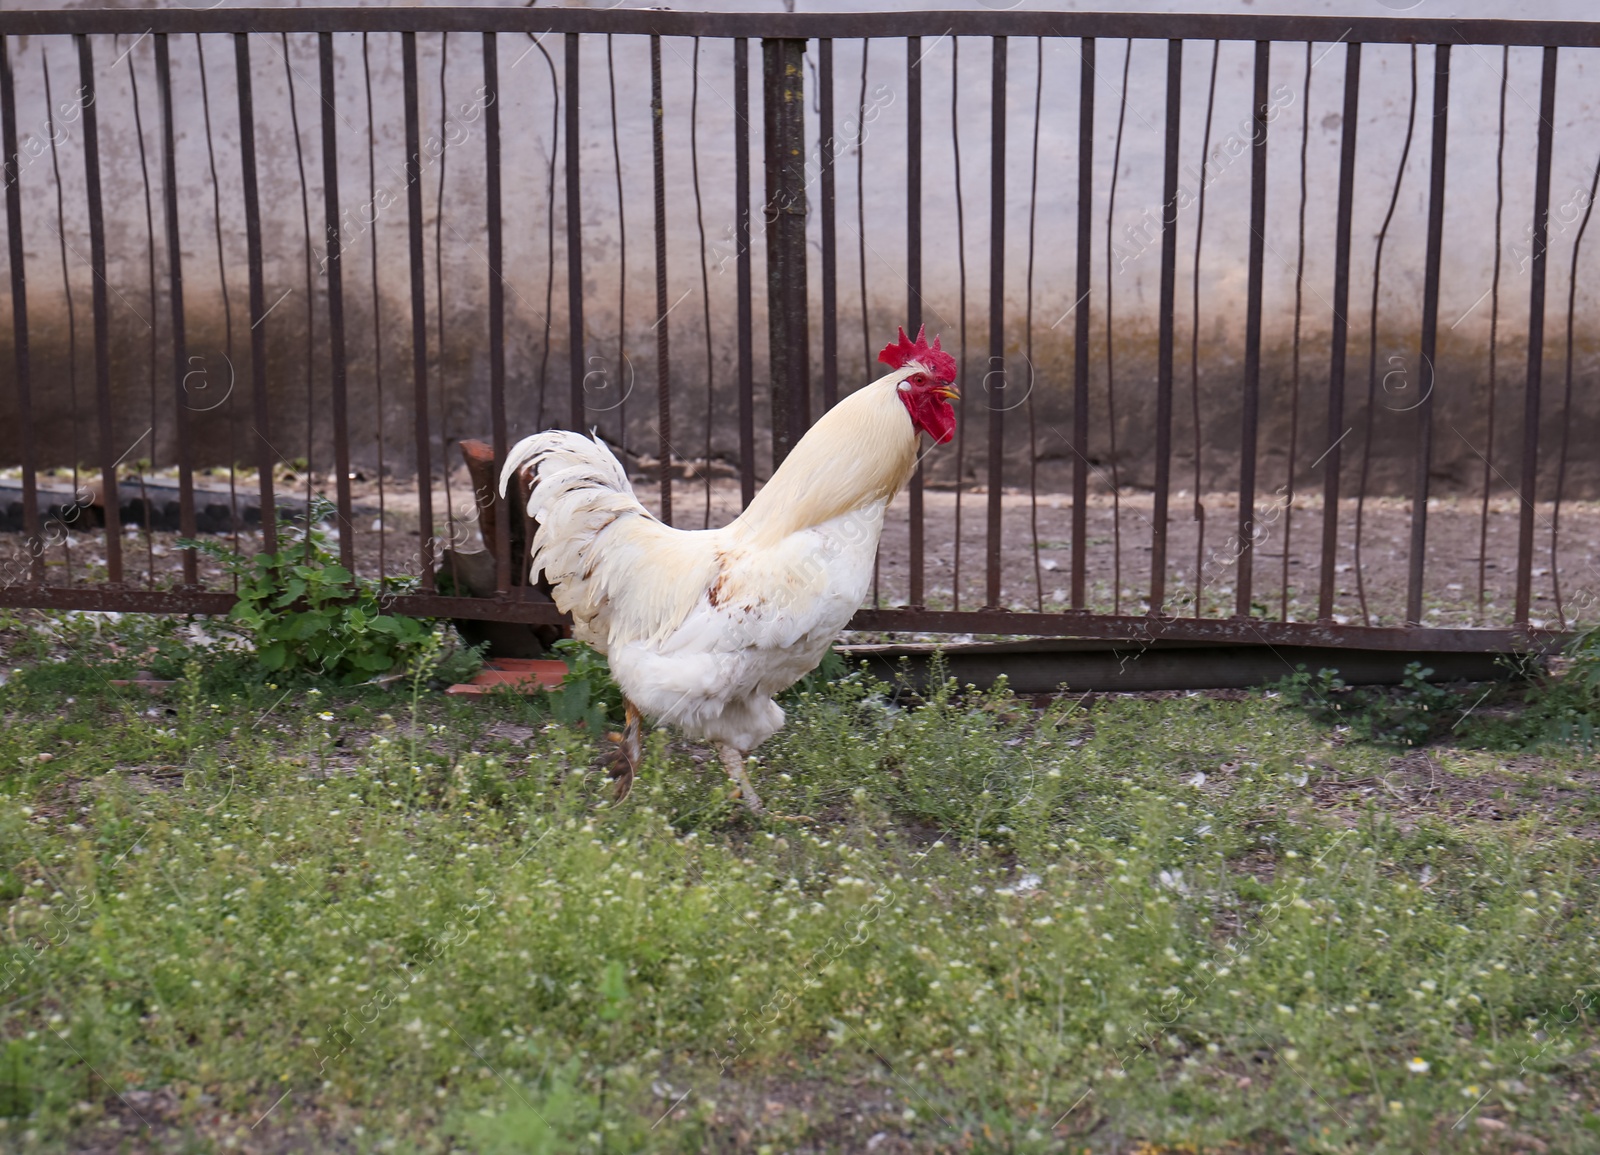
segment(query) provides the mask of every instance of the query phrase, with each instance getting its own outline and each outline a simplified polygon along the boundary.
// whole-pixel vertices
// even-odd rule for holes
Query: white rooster
[[[605,655],[627,704],[617,798],[625,798],[642,756],[640,715],[678,727],[688,738],[713,741],[745,804],[756,814],[763,808],[744,768],[749,753],[783,726],[785,714],[772,698],[815,668],[868,593],[886,506],[913,474],[923,431],[942,444],[954,437],[955,359],[920,334],[911,342],[902,331],[878,358],[893,371],[841,400],[815,423],[738,518],[719,529],[690,531],[668,527],[639,504],[621,464],[601,440],[554,429],[525,438],[512,449],[501,472],[500,493],[518,476],[527,489],[527,512],[537,523],[530,560],[531,578],[543,570],[559,609],[572,615],[574,636]]]

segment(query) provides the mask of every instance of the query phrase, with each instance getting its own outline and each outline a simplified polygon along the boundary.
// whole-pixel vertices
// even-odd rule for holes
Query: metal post
[[[765,168],[765,209],[768,273],[769,355],[772,389],[773,451],[775,469],[810,425],[809,360],[805,222],[806,214],[804,108],[804,40],[763,39],[763,76]]]

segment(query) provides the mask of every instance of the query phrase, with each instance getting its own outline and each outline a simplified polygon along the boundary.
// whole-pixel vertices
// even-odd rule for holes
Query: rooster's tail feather
[[[613,625],[624,625],[632,635],[652,635],[681,621],[679,583],[695,581],[699,566],[675,564],[668,559],[687,544],[684,535],[661,524],[637,500],[623,466],[604,443],[569,431],[550,430],[527,437],[509,451],[499,486],[504,495],[513,477],[523,477],[529,489],[526,513],[538,523],[530,561],[530,577],[542,571],[561,610],[573,614],[576,636],[604,649]],[[620,611],[626,622],[613,622]],[[668,605],[653,604],[665,596]]]

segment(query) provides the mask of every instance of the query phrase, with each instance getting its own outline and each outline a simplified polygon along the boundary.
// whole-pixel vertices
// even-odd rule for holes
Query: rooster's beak
[[[959,391],[953,383],[942,383],[934,389],[935,395],[948,400],[954,400],[959,399],[960,395]]]

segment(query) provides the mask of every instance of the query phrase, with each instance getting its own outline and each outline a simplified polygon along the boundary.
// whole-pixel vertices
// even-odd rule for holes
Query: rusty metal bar
[[[738,353],[738,395],[741,507],[748,506],[755,494],[752,272],[750,246],[749,52],[747,39],[737,37],[734,41],[735,201]]]
[[[1096,41],[1086,37],[1081,43],[1079,101],[1076,282],[1074,344],[1072,465],[1073,473],[1073,510],[1072,514],[1070,608],[1081,611],[1086,608],[1087,483],[1088,465],[1090,353],[1090,295],[1092,286],[1093,164],[1095,70]]]
[[[1567,475],[1574,410],[1574,332],[1577,280],[1582,243],[1592,216],[1597,193],[1600,189],[1600,160],[1597,160],[1585,203],[1584,212],[1575,237],[1569,271],[1569,288],[1565,320],[1565,372],[1563,412],[1566,418],[1562,423],[1556,482],[1550,525],[1550,570],[1555,610],[1562,629],[1567,626],[1561,581],[1558,551],[1561,512]]]
[[[569,325],[569,412],[572,430],[582,432],[586,429],[587,418],[583,385],[586,373],[583,309],[583,272],[580,129],[580,36],[570,32],[565,38],[564,78],[565,84],[565,167],[566,231]]]
[[[159,331],[157,326],[158,310],[153,207],[150,186],[148,152],[146,145],[132,44],[127,52],[119,54],[126,63],[130,86],[132,119],[138,154],[146,231],[146,279],[150,316],[147,321],[148,333],[148,354],[147,377],[149,401],[149,460],[154,463],[159,441],[157,382],[159,375]],[[145,549],[146,585],[153,588],[155,577],[155,561],[153,532],[154,516],[144,469],[138,467],[140,521]],[[119,49],[118,40],[113,38],[113,51]]]
[[[956,214],[956,246],[958,277],[958,372],[964,379],[968,366],[967,317],[967,278],[965,254],[964,202],[959,131],[959,38],[952,38],[952,75],[950,109],[951,137],[953,160],[953,190]],[[952,565],[951,607],[960,610],[962,598],[961,566],[963,547],[963,499],[966,474],[965,453],[968,392],[963,391],[957,402],[958,419],[955,442],[954,517],[954,553]]]
[[[224,400],[207,408],[216,408],[230,399],[236,372],[234,361],[232,306],[227,274],[228,263],[225,256],[220,198],[220,181],[216,161],[215,136],[212,123],[203,37],[196,32],[195,43],[203,122],[205,133],[213,212],[212,231],[217,254],[218,283],[223,310],[224,340],[224,358],[230,374],[229,394]],[[225,413],[230,511],[238,511],[238,463],[236,422]],[[235,555],[239,553],[241,519],[230,512],[231,547]],[[229,575],[232,588],[237,590],[238,575]]]
[[[1332,621],[1335,591],[1342,453],[1341,445],[1348,432],[1344,423],[1352,219],[1359,101],[1361,44],[1352,42],[1346,49],[1335,244],[1327,430],[1328,447],[1323,452],[1324,510],[1319,580],[1318,621]]]
[[[1380,327],[1379,312],[1382,264],[1388,232],[1398,203],[1414,134],[1418,95],[1417,52],[1414,44],[1410,50],[1410,94],[1407,129],[1388,208],[1376,238],[1368,325],[1368,382],[1361,464],[1357,497],[1353,558],[1358,600],[1364,624],[1371,624],[1371,618],[1366,591],[1362,557],[1364,518],[1372,453],[1379,376],[1377,372],[1377,350]]]
[[[112,399],[110,381],[110,346],[106,243],[102,200],[93,51],[89,36],[77,34],[83,118],[85,174],[90,232],[95,366],[105,527],[107,579],[113,586],[123,583],[123,573],[120,506],[116,472],[122,458],[115,456]]]
[[[1195,215],[1194,244],[1190,289],[1191,305],[1189,353],[1189,367],[1194,481],[1191,496],[1191,515],[1196,527],[1194,574],[1194,616],[1205,616],[1204,599],[1206,571],[1205,549],[1206,529],[1203,480],[1203,424],[1199,393],[1200,362],[1199,336],[1202,313],[1200,291],[1207,186],[1210,181],[1210,145],[1214,118],[1217,73],[1220,59],[1220,41],[1213,41],[1209,74]]]
[[[408,228],[412,326],[413,381],[413,416],[417,461],[419,578],[422,590],[431,594],[435,588],[434,564],[434,530],[431,479],[431,439],[428,416],[429,392],[427,357],[427,306],[423,234],[422,171],[418,93],[418,64],[415,32],[402,33],[402,55],[405,116]]]
[[[369,275],[372,298],[373,340],[373,369],[375,401],[377,491],[379,508],[378,517],[378,577],[381,582],[388,578],[386,546],[388,533],[385,469],[385,450],[384,399],[382,348],[383,344],[382,303],[379,283],[378,245],[377,230],[372,228],[367,239],[370,258]],[[376,205],[377,200],[375,152],[376,148],[375,116],[372,93],[369,48],[367,34],[362,34],[362,58],[364,91],[368,123],[367,162],[369,182],[369,205]]]
[[[1127,110],[1133,41],[1129,39],[1125,47],[1117,121],[1106,210],[1105,279],[1105,344],[1107,411],[1107,429],[1109,445],[1109,467],[1112,495],[1113,613],[1120,614],[1122,597],[1120,489],[1120,474],[1117,437],[1113,307],[1114,301],[1113,260],[1116,248],[1113,231],[1120,162]]]
[[[1247,301],[1241,433],[1241,450],[1235,616],[1250,618],[1253,587],[1257,445],[1261,366],[1261,347],[1264,252],[1266,222],[1267,126],[1270,42],[1258,41],[1255,46],[1254,75],[1253,139],[1251,153],[1251,229],[1247,278]]]
[[[655,233],[655,271],[657,318],[655,323],[657,356],[658,438],[658,477],[660,489],[660,518],[669,526],[672,522],[671,411],[670,358],[667,292],[668,288],[665,190],[664,117],[660,47],[660,37],[652,36],[650,40]]]
[[[1307,168],[1310,133],[1310,83],[1314,65],[1312,45],[1308,42],[1305,46],[1305,68],[1301,98],[1302,118],[1298,164],[1299,188],[1297,215],[1297,251],[1295,273],[1294,316],[1291,352],[1291,396],[1290,439],[1286,465],[1286,490],[1280,584],[1280,618],[1290,621],[1290,574],[1300,428],[1302,328],[1304,310],[1305,222],[1308,195]]]
[[[302,242],[306,335],[304,340],[305,422],[305,502],[309,512],[315,496],[314,484],[315,406],[314,393],[316,358],[316,316],[308,185],[305,170],[303,144],[299,129],[295,75],[290,59],[290,51],[286,33],[280,33],[281,52],[290,118],[290,135],[293,140],[302,214]],[[312,546],[309,532],[304,541],[304,555],[310,561]]]
[[[1496,160],[1496,196],[1493,267],[1490,294],[1490,317],[1485,444],[1482,456],[1484,466],[1480,510],[1477,599],[1478,622],[1483,625],[1485,618],[1490,500],[1495,471],[1493,465],[1496,437],[1500,284],[1502,271],[1502,246],[1505,179],[1506,110],[1509,86],[1509,46],[1501,51]]]
[[[1530,305],[1524,422],[1523,455],[1519,493],[1520,510],[1514,621],[1517,626],[1527,626],[1531,604],[1532,558],[1540,431],[1550,188],[1557,71],[1557,49],[1551,46],[1543,52],[1531,248]]]
[[[1449,43],[1436,46],[1433,99],[1432,145],[1419,374],[1427,372],[1425,391],[1418,404],[1418,449],[1414,488],[1407,593],[1406,623],[1415,625],[1421,622],[1426,549],[1427,508],[1433,437],[1433,393],[1436,380],[1436,356],[1439,288],[1445,191],[1450,52]]]
[[[1098,615],[1075,617],[1072,633],[1082,639],[1105,639],[1144,644],[1159,640],[1281,646],[1286,645],[1333,646],[1387,651],[1482,652],[1550,652],[1566,640],[1560,632],[1545,630],[1449,628],[1409,629],[1229,619],[1153,618],[1147,615]],[[0,588],[0,606],[174,614],[187,613],[226,614],[236,600],[227,592],[118,589],[104,585],[71,588],[16,585]],[[994,611],[941,612],[901,610],[862,610],[849,622],[848,629],[884,632],[961,632],[1060,635],[1062,614]],[[403,594],[384,599],[385,612],[421,617],[466,617],[478,620],[560,625],[565,619],[552,603],[494,599],[467,599],[435,594]]]
[[[193,448],[186,380],[189,369],[187,349],[175,141],[175,128],[172,95],[168,35],[159,33],[154,39],[156,77],[160,97],[164,201],[167,248],[172,339],[172,363],[175,409],[175,425],[179,465],[179,509],[180,533],[187,538],[194,538],[197,532],[193,483]],[[198,585],[197,557],[193,548],[182,551],[183,585]]]
[[[921,36],[909,36],[907,40],[907,145],[906,153],[907,223],[906,255],[907,271],[907,324],[914,333],[922,327],[922,231],[921,227],[922,197],[922,91],[920,66],[922,57]],[[920,457],[909,485],[909,604],[917,609],[925,605],[925,518],[923,465]]]
[[[251,322],[251,363],[260,510],[264,553],[276,552],[276,525],[273,472],[275,453],[270,440],[270,407],[267,394],[264,267],[248,32],[235,34],[235,53],[240,129],[240,148],[248,259],[249,307]]]
[[[1037,425],[1033,393],[1036,379],[1033,356],[1034,276],[1035,269],[1039,140],[1041,133],[1044,66],[1043,37],[1036,40],[1035,81],[1035,100],[1031,141],[1027,272],[1025,301],[1024,348],[1029,377],[1025,398],[1028,430],[1030,545],[1035,582],[1035,609],[1042,613],[1044,607],[1040,542],[1038,528],[1038,460]]]
[[[244,28],[263,33],[337,31],[404,32],[618,33],[672,36],[838,38],[918,36],[935,22],[950,36],[1067,36],[1197,40],[1226,39],[1406,44],[1448,42],[1490,46],[1511,45],[1600,47],[1600,27],[1587,21],[1177,13],[1066,12],[1025,7],[1003,13],[980,7],[965,11],[900,10],[889,12],[675,12],[658,9],[463,6],[189,9],[176,7],[0,12],[0,35],[57,35],[85,33],[240,33]]]
[[[1004,285],[1005,193],[1007,39],[996,36],[992,43],[991,123],[989,359],[985,382],[985,402],[989,409],[986,551],[986,608],[1001,608],[1001,543],[1003,516],[1004,413],[1009,404],[1006,375]],[[997,378],[998,386],[990,386]]]
[[[715,365],[712,330],[712,319],[703,200],[700,177],[698,137],[698,99],[700,83],[699,60],[700,43],[697,37],[693,45],[693,62],[691,74],[690,153],[699,246],[699,262],[702,298],[702,321],[705,357],[706,411],[702,474],[704,499],[702,528],[710,528],[712,501],[712,415],[715,411]]]
[[[500,92],[496,33],[487,31],[482,39],[485,130],[486,225],[488,266],[487,289],[492,443],[496,468],[505,461],[510,446],[505,394],[505,301],[503,271],[502,155],[499,103]],[[511,547],[510,502],[490,495],[474,494],[480,516],[486,499],[491,501],[494,515],[496,591],[505,595],[511,586]]]
[[[617,294],[618,306],[618,354],[615,370],[619,398],[614,407],[618,410],[617,443],[619,451],[625,455],[628,445],[627,400],[631,387],[624,379],[624,371],[629,365],[626,352],[627,338],[627,238],[623,172],[621,160],[620,137],[613,48],[613,38],[608,33],[606,41],[608,93],[617,204],[618,254]],[[696,166],[696,191],[697,221],[700,215],[698,170]],[[698,42],[697,38],[695,71],[696,89],[698,84]],[[702,257],[704,253],[704,232],[702,223]],[[607,385],[612,385],[611,374],[607,373]]]
[[[1177,235],[1177,206],[1183,41],[1168,40],[1160,286],[1155,476],[1153,500],[1149,613],[1154,616],[1163,613],[1165,597],[1174,369],[1175,287]]]
[[[447,373],[447,300],[444,288],[445,263],[443,237],[447,205],[446,192],[447,165],[449,157],[449,123],[451,118],[447,82],[449,32],[441,37],[438,79],[440,128],[438,153],[435,158],[438,169],[433,226],[434,272],[437,336],[437,389],[442,481],[447,548],[445,559],[453,592],[459,593],[463,587],[459,566],[459,541],[456,525],[456,506],[452,490],[452,459],[450,429],[450,382]]]
[[[837,260],[835,166],[836,157],[833,40],[823,37],[819,42],[818,84],[820,101],[819,114],[819,173],[820,185],[822,308],[822,403],[824,412],[836,403],[838,394]]]
[[[35,447],[32,408],[32,381],[26,292],[25,255],[21,213],[19,150],[16,126],[14,80],[10,64],[8,39],[0,35],[0,139],[3,143],[9,265],[13,311],[13,348],[16,377],[25,532],[31,557],[29,570],[32,582],[42,586],[45,576],[45,549],[38,509]]]
[[[774,468],[778,467],[810,425],[808,308],[805,224],[807,201],[805,165],[804,86],[805,40],[771,38],[763,40],[763,83],[768,301]]]
[[[350,476],[349,433],[347,411],[347,371],[342,270],[341,212],[339,200],[335,89],[332,33],[319,33],[319,56],[323,174],[326,238],[326,274],[330,338],[330,362],[337,505],[339,510],[341,563],[352,575],[356,571]]]

